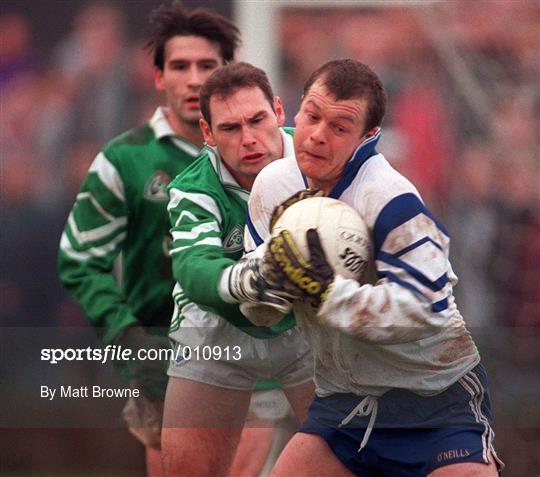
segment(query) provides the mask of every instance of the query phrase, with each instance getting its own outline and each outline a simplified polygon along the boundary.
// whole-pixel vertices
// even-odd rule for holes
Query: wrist
[[[230,288],[231,274],[234,264],[224,269],[218,281],[217,288],[218,293],[220,297],[223,301],[227,303],[232,304],[238,303],[238,301],[231,292]]]

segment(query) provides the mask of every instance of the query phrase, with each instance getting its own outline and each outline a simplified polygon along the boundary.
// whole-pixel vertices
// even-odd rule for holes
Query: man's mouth
[[[190,96],[185,99],[185,103],[190,107],[199,107],[199,96]]]
[[[318,160],[324,160],[325,158],[324,156],[316,154],[312,152],[305,150],[303,152],[308,158],[312,158]]]
[[[264,153],[253,153],[243,157],[243,161],[250,162],[256,162],[263,158],[264,157]]]

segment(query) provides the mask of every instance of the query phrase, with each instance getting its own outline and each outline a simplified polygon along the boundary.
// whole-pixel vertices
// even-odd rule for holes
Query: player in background
[[[378,76],[366,66],[352,59],[331,61],[314,72],[305,84],[300,110],[295,118],[296,130],[294,138],[296,156],[268,165],[255,180],[249,204],[246,250],[266,241],[265,263],[254,275],[279,283],[268,271],[278,268],[284,289],[295,288],[303,297],[293,305],[298,324],[312,349],[315,360],[316,397],[310,407],[308,418],[283,451],[273,471],[274,476],[318,475],[322,476],[371,475],[450,477],[469,476],[493,477],[503,465],[494,453],[488,381],[475,345],[456,306],[451,288],[458,282],[448,261],[449,239],[447,231],[424,204],[416,188],[400,174],[375,149],[381,133],[380,126],[386,109],[386,94]],[[269,240],[271,213],[286,198],[309,185],[354,207],[368,226],[372,245],[372,264],[378,276],[371,284],[337,277],[327,262],[316,229],[306,232],[311,256],[301,258],[290,235],[282,232]],[[305,280],[316,286],[301,288]]]
[[[293,142],[290,134],[281,128],[285,118],[281,102],[273,93],[265,72],[244,62],[225,66],[214,73],[201,88],[202,131],[208,146],[202,156],[169,185],[170,201],[168,208],[171,220],[173,273],[177,283],[174,290],[175,309],[169,336],[174,342],[179,358],[170,362],[162,435],[164,468],[167,475],[198,476],[221,476],[226,474],[238,443],[252,393],[257,381],[267,379],[279,381],[298,419],[303,420],[313,395],[313,373],[312,358],[290,315],[276,327],[255,327],[240,313],[238,302],[247,300],[274,303],[282,312],[290,308],[287,293],[283,296],[268,284],[253,284],[249,259],[236,264],[243,254],[243,232],[249,192],[256,176],[263,167],[275,160],[293,154]],[[207,358],[195,348],[213,350]],[[234,276],[236,287],[228,287]],[[192,349],[188,357],[180,351]]]
[[[198,125],[201,115],[199,101],[200,87],[209,75],[220,66],[233,60],[235,50],[239,43],[239,31],[230,21],[210,10],[187,11],[179,3],[162,7],[152,11],[148,46],[153,53],[156,89],[164,93],[166,107],[159,107],[148,122],[115,138],[97,155],[79,192],[61,238],[59,257],[59,272],[61,281],[83,308],[88,320],[96,327],[104,344],[114,343],[138,349],[147,348],[170,347],[166,336],[173,308],[171,294],[174,284],[171,271],[169,223],[166,207],[168,200],[166,188],[170,180],[191,164],[199,154],[204,141]],[[127,372],[135,387],[140,389],[142,397],[128,401],[123,415],[131,431],[146,447],[148,475],[161,475],[160,434],[164,394],[167,382],[166,363],[147,360],[130,362]],[[113,264],[121,252],[123,258],[120,284],[113,274]]]

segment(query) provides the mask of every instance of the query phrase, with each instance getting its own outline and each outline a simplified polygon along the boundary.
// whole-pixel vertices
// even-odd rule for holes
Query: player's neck
[[[204,142],[199,126],[198,122],[194,123],[191,123],[179,120],[176,115],[169,111],[166,114],[169,123],[175,134],[189,141],[195,145],[200,148],[203,146]]]
[[[326,196],[331,192],[336,183],[334,181],[330,182],[326,181],[319,181],[308,177],[307,181],[309,188],[319,189],[323,191]]]

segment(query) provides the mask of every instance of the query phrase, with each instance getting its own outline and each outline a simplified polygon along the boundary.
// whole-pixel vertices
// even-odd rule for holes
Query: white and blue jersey
[[[356,209],[367,225],[373,245],[371,267],[375,272],[373,281],[364,284],[337,276],[331,293],[313,320],[313,310],[302,304],[295,304],[295,318],[314,352],[316,391],[319,397],[335,393],[378,396],[393,388],[405,389],[423,395],[436,394],[448,388],[478,364],[480,359],[475,345],[456,306],[452,291],[457,279],[448,260],[449,238],[445,228],[426,207],[415,187],[389,164],[383,156],[375,151],[381,130],[376,135],[366,140],[356,149],[339,182],[328,195],[345,202]],[[293,156],[270,164],[258,175],[251,192],[245,235],[245,248],[249,251],[260,245],[269,235],[268,223],[274,207],[308,185]]]

